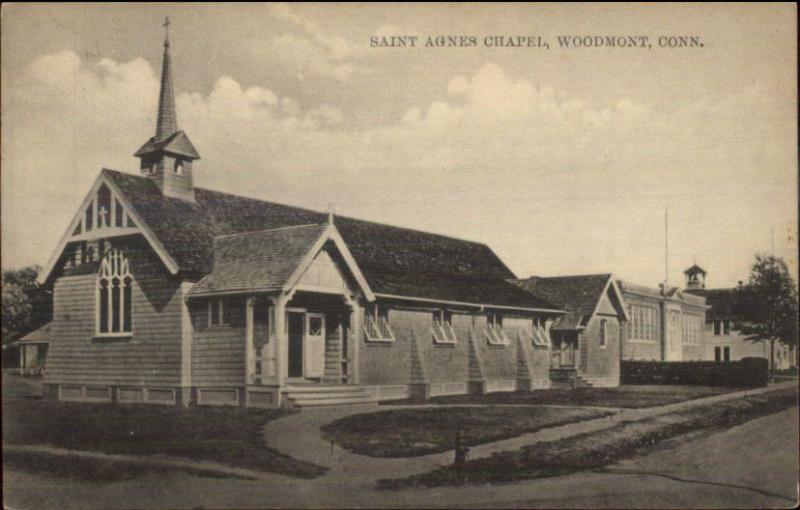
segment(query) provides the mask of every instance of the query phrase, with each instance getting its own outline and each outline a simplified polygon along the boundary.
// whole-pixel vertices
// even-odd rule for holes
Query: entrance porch
[[[246,404],[270,406],[287,405],[326,405],[375,402],[374,393],[371,389],[358,386],[357,360],[357,339],[359,308],[353,295],[298,290],[289,294],[251,296],[246,299]]]

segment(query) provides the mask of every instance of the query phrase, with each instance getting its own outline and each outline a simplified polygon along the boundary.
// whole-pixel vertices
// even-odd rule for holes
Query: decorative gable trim
[[[622,293],[619,288],[612,274],[609,277],[604,287],[602,292],[598,298],[593,311],[589,318],[594,317],[598,310],[603,296],[607,295],[609,288],[613,289],[616,294],[621,310],[621,314],[625,321],[630,321],[630,320]]]
[[[130,202],[112,180],[106,176],[102,170],[79,207],[77,212],[42,271],[36,280],[43,284],[51,275],[68,242],[92,239],[114,237],[133,234],[142,234],[172,274],[177,274],[179,267],[137,212]],[[88,230],[85,225],[86,211],[91,205],[92,209],[92,221],[95,222],[97,217],[96,204],[96,196],[102,185],[106,185],[111,192],[112,204],[116,199],[122,206],[125,216],[122,227],[110,227]],[[127,217],[133,220],[135,226],[129,226]]]
[[[331,240],[334,244],[341,255],[367,301],[372,303],[376,299],[366,279],[360,270],[341,235],[334,225],[329,225],[300,262],[295,270],[283,286],[283,291],[288,293],[297,286],[306,270],[308,269],[327,241]]]

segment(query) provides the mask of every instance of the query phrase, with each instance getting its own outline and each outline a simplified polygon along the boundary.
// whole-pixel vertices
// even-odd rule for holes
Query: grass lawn
[[[465,395],[437,397],[423,403],[428,404],[510,404],[590,406],[624,408],[644,408],[669,404],[740,390],[739,388],[692,386],[642,385],[627,385],[614,388],[591,388],[538,390],[529,392],[494,393],[486,395]],[[423,402],[405,401],[401,403],[416,404]]]
[[[463,439],[467,445],[476,445],[513,437],[544,428],[605,416],[611,413],[591,409],[500,407],[413,408],[392,410],[348,416],[322,427],[323,437],[333,441],[350,451],[375,457],[410,457],[453,450],[455,434],[459,428],[463,431]]]
[[[325,468],[285,456],[264,446],[261,429],[265,423],[282,415],[284,411],[228,407],[200,407],[187,409],[173,406],[72,403],[27,398],[6,398],[12,394],[4,389],[2,412],[3,444],[44,445],[67,449],[96,451],[117,454],[146,455],[165,455],[223,463],[228,465],[305,478],[313,478],[323,473]],[[13,381],[3,376],[3,384]]]
[[[497,453],[490,457],[468,461],[460,474],[451,465],[428,473],[403,479],[381,480],[378,485],[383,488],[396,488],[420,486],[430,487],[466,483],[482,484],[511,482],[517,480],[556,476],[583,470],[599,468],[632,456],[647,453],[672,438],[706,429],[723,428],[734,426],[755,418],[781,411],[798,403],[798,390],[794,388],[755,396],[718,403],[638,421],[621,423],[608,429],[551,442],[538,443],[515,451]]]

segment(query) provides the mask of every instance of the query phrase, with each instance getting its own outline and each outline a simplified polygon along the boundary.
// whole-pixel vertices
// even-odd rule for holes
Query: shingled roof
[[[223,236],[214,238],[214,271],[202,278],[191,290],[191,294],[196,295],[215,292],[252,291],[276,291],[281,289],[292,275],[326,229],[326,225],[306,225]]]
[[[533,277],[513,281],[519,286],[532,294],[555,304],[567,310],[566,314],[553,324],[552,329],[557,330],[574,330],[579,329],[586,325],[591,317],[612,275],[608,274],[594,274],[592,275],[583,275],[552,277]]]
[[[186,134],[182,131],[176,131],[167,137],[162,139],[157,139],[156,137],[152,137],[133,155],[138,157],[155,152],[163,151],[185,156],[195,160],[201,158]]]
[[[491,305],[557,310],[557,306],[544,299],[523,291],[507,281],[515,276],[489,247],[484,244],[336,215],[335,224],[372,290],[377,294],[388,294],[419,298]],[[183,272],[203,276],[213,271],[213,237],[304,225],[325,223],[328,215],[314,211],[195,187],[195,203],[164,196],[153,181],[145,177],[104,169],[103,173],[124,195]]]

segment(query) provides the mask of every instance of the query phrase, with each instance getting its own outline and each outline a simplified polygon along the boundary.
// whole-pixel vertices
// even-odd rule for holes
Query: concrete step
[[[305,397],[287,396],[287,399],[293,403],[297,407],[313,407],[339,405],[355,405],[360,404],[364,405],[376,403],[376,400],[371,396],[339,396],[328,398],[311,398]]]
[[[370,404],[378,402],[374,394],[371,389],[359,386],[345,385],[298,385],[288,386],[283,389],[282,393],[285,399],[292,402],[296,407],[305,407],[335,405],[364,404]]]
[[[283,392],[295,394],[352,394],[369,392],[370,390],[361,386],[351,385],[316,385],[310,384],[308,385],[288,385],[284,387]]]

